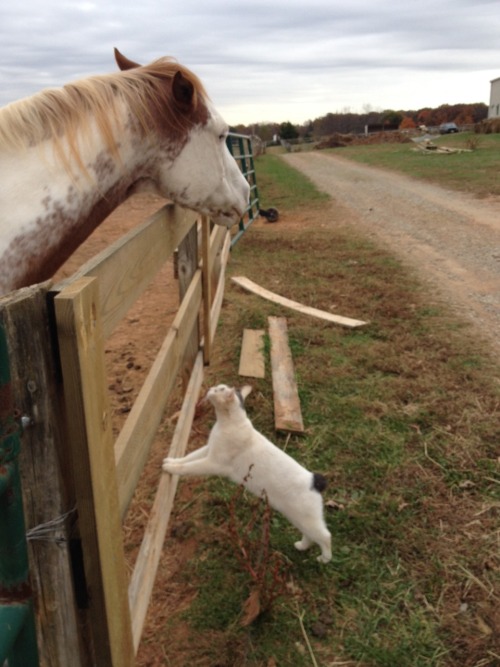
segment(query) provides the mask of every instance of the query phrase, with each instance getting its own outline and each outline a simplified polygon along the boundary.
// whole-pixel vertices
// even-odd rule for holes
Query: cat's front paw
[[[175,462],[175,459],[171,458],[165,458],[163,461],[162,466],[162,470],[171,474],[175,474],[177,466]]]

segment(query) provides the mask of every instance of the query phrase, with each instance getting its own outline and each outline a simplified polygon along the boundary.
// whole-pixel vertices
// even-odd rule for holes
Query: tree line
[[[344,134],[355,133],[363,133],[367,126],[369,131],[374,131],[400,129],[409,129],[421,126],[433,127],[445,122],[455,122],[458,126],[477,123],[486,118],[488,113],[488,106],[482,102],[471,104],[456,104],[452,105],[444,104],[436,108],[423,108],[419,110],[401,111],[388,110],[380,111],[367,110],[362,113],[355,113],[345,110],[341,112],[329,113],[314,120],[310,120],[301,125],[295,125],[289,121],[278,123],[260,123],[248,125],[239,125],[233,128],[234,131],[245,134],[255,134],[265,141],[272,141],[275,136],[285,139],[309,138],[314,139],[338,133]]]

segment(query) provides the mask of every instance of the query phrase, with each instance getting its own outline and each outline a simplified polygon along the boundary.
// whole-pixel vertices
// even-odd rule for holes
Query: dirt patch
[[[392,131],[386,132],[376,132],[365,135],[355,135],[351,134],[335,133],[320,142],[316,145],[316,149],[320,150],[328,148],[332,148],[343,147],[351,145],[371,145],[385,143],[411,143],[412,139],[407,132]]]
[[[287,162],[304,173],[323,191],[331,195],[335,205],[343,207],[346,224],[361,228],[365,233],[381,242],[412,267],[464,316],[476,326],[479,338],[487,338],[498,354],[500,347],[498,332],[500,328],[500,224],[497,201],[480,200],[472,196],[438,187],[385,170],[358,164],[341,157],[314,153],[298,153],[284,156]]]

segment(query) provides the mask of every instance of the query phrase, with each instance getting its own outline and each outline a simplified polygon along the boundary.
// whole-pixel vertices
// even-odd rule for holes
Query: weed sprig
[[[253,501],[249,518],[243,519],[237,514],[245,491],[244,485],[240,485],[230,499],[228,505],[229,520],[227,525],[229,540],[238,561],[243,570],[249,574],[251,582],[250,588],[251,592],[245,604],[242,625],[247,625],[264,612],[269,612],[274,604],[280,597],[291,594],[288,586],[289,576],[289,566],[283,555],[271,547],[270,540],[270,530],[272,514],[272,510],[266,494],[262,493],[262,498]]]

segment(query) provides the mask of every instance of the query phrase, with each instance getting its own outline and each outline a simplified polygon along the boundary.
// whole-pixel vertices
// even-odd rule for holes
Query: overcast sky
[[[114,71],[113,46],[117,46],[130,59],[145,63],[164,55],[172,55],[199,75],[220,112],[230,124],[272,121],[302,123],[330,112],[434,107],[446,103],[489,102],[490,80],[500,76],[500,8],[498,0],[403,0],[397,3],[378,0],[141,0],[137,2],[77,0],[2,0],[0,7],[0,106],[48,87],[59,86],[76,78]]]

